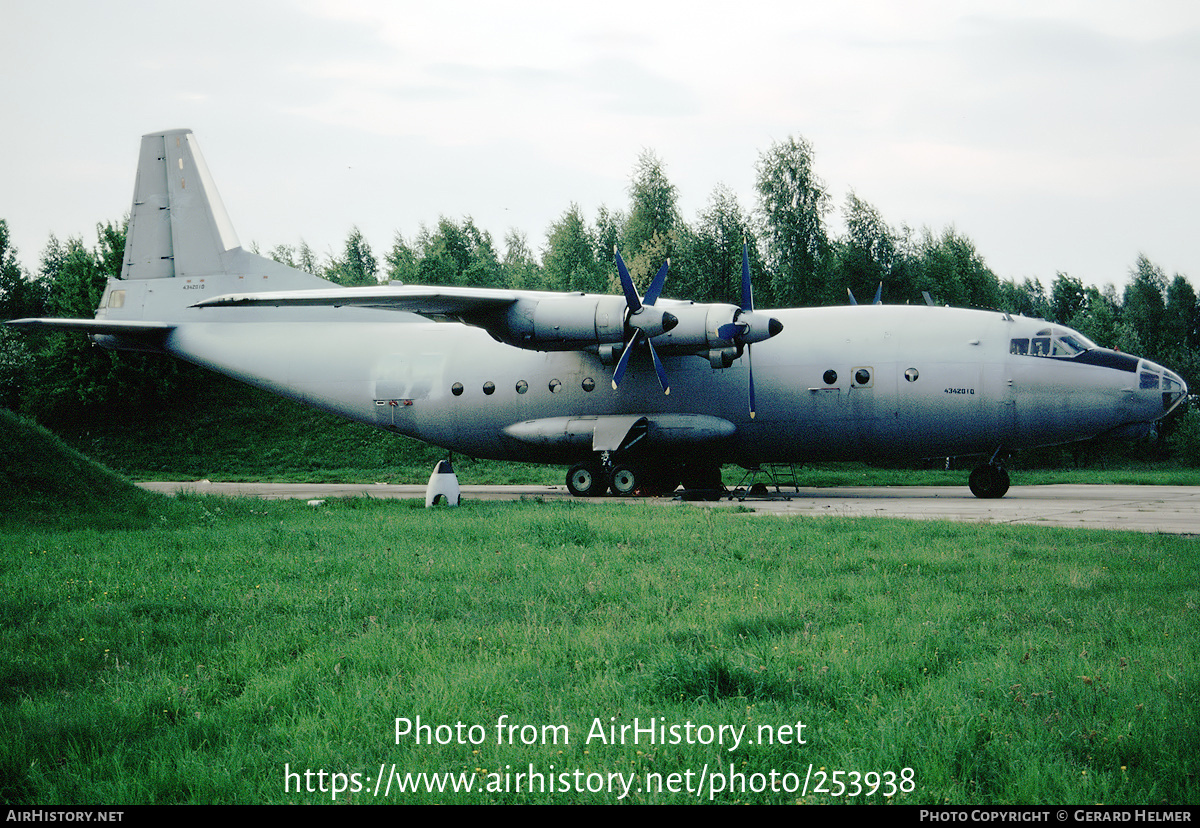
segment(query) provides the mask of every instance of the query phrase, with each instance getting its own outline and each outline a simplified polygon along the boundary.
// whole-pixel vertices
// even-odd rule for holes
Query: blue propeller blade
[[[668,258],[660,268],[642,300],[645,305],[654,305],[665,283],[669,267],[670,261]]]
[[[636,328],[629,342],[626,346],[613,373],[612,384],[613,389],[616,390],[628,366],[629,360],[633,351],[642,332]]]
[[[756,406],[751,355],[752,351],[752,346],[746,345],[747,355],[748,379],[749,413],[752,420],[756,415]]]
[[[636,313],[641,310],[642,305],[635,288],[628,270],[620,254],[618,249],[614,247],[614,253],[622,288],[626,298],[627,304],[631,314]]]
[[[743,242],[742,275],[742,310],[753,312],[753,302],[748,255],[748,244],[744,237]],[[748,396],[750,417],[754,419],[756,415],[756,407],[752,365],[752,345],[746,344],[746,351],[748,374]]]
[[[726,324],[719,327],[717,331],[719,337],[724,340],[733,340],[738,336],[745,333],[749,326],[744,323],[735,323]]]
[[[741,306],[743,310],[753,311],[753,305],[752,291],[750,279],[750,270],[748,256],[748,246],[744,237],[743,242],[742,273],[742,288],[741,292],[742,298],[742,302]]]
[[[665,284],[669,268],[669,258],[661,267],[653,279],[644,297],[639,299],[630,274],[617,248],[614,245],[614,256],[630,316],[631,318],[645,307],[653,307]],[[640,328],[634,326],[634,332],[621,356],[613,374],[612,385],[616,391],[626,371],[633,351],[640,339],[644,334],[661,387],[666,395],[671,393],[665,370],[654,348],[649,335]],[[670,330],[677,323],[677,319],[669,314],[663,314],[664,330]]]
[[[646,341],[649,348],[660,384],[663,389],[665,395],[670,395],[670,388],[665,370],[650,339],[648,337]]]

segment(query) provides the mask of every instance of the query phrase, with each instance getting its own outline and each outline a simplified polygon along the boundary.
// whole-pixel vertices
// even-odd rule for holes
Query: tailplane
[[[252,291],[330,287],[327,281],[242,249],[192,131],[181,129],[148,134],[142,138],[133,203],[129,223],[121,282],[131,283],[171,279],[204,285],[205,294],[217,287],[231,291]],[[188,294],[188,305],[195,301],[195,294]]]
[[[84,331],[106,347],[156,350],[169,332],[185,321],[220,321],[224,316],[192,307],[200,300],[222,294],[332,287],[330,282],[242,249],[191,130],[181,129],[148,134],[142,137],[136,181],[120,278],[110,278],[93,319],[21,319],[6,323],[18,327],[64,329]],[[243,315],[239,321],[252,321],[252,317]]]

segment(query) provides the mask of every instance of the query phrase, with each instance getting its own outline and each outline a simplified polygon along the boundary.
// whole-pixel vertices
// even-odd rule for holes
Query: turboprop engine
[[[525,349],[547,351],[572,350],[593,346],[624,345],[628,337],[626,302],[621,296],[580,295],[576,296],[541,298],[522,298],[507,308],[502,319],[489,325],[488,329],[503,342]],[[672,354],[731,353],[727,362],[713,367],[727,367],[741,351],[741,346],[765,340],[782,331],[782,324],[772,317],[726,304],[669,303],[664,299],[657,307],[644,305],[640,314],[630,315],[628,325],[653,340],[656,348]]]

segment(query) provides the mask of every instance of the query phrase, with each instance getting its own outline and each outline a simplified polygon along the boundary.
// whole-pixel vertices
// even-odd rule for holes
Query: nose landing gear
[[[1005,469],[997,464],[987,464],[975,468],[969,477],[969,488],[976,497],[984,499],[1002,498],[1007,492],[1010,486],[1010,480],[1009,475]]]

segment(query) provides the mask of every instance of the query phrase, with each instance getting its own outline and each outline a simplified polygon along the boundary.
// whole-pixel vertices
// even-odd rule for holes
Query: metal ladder
[[[767,463],[746,471],[731,492],[731,496],[744,500],[746,496],[757,497],[764,497],[768,495],[768,485],[773,485],[776,494],[784,494],[782,487],[790,487],[794,493],[799,490],[795,464],[789,463]]]

